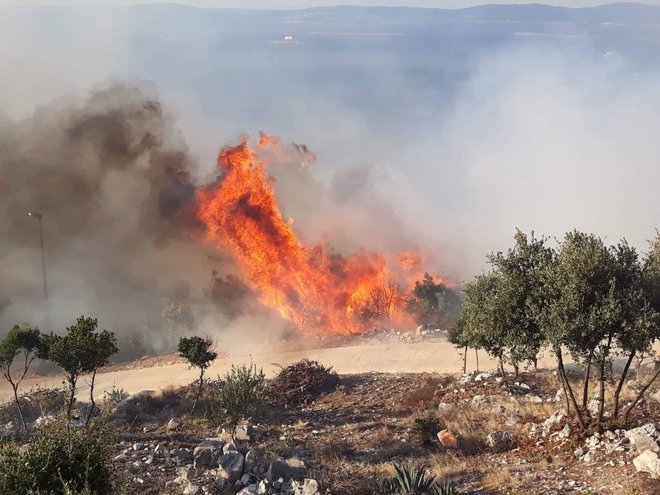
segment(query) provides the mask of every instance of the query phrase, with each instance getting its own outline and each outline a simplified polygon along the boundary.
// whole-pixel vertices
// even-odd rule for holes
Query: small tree
[[[213,340],[208,337],[204,338],[197,336],[191,337],[181,337],[178,344],[178,349],[179,355],[187,360],[190,366],[198,368],[200,372],[197,391],[191,411],[191,415],[193,413],[201,394],[204,381],[204,374],[206,370],[217,357],[217,353],[213,351],[214,344]]]
[[[406,310],[415,317],[418,324],[429,324],[452,325],[460,313],[462,307],[460,298],[457,292],[442,283],[436,283],[430,274],[425,273],[422,281],[417,281],[411,295],[406,304]]]
[[[15,325],[0,343],[0,373],[10,384],[12,388],[15,402],[21,423],[25,430],[26,425],[18,397],[18,389],[20,384],[27,374],[30,367],[34,359],[38,356],[40,348],[40,333],[38,329],[30,327],[26,325],[21,326]],[[18,376],[12,376],[12,366],[15,360],[20,355],[22,355],[21,368],[18,372]]]
[[[90,388],[92,399],[92,409],[94,408],[93,391],[96,374],[99,369],[107,364],[110,357],[118,351],[114,334],[106,330],[99,333],[95,333],[98,326],[98,319],[81,316],[73,326],[68,327],[66,335],[61,336],[50,333],[44,337],[48,359],[56,363],[64,370],[69,388],[69,398],[67,406],[67,418],[71,419],[71,412],[75,401],[76,387],[81,374],[92,373]]]

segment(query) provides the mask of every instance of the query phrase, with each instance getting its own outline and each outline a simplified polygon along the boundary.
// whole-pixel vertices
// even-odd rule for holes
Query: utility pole
[[[28,215],[38,220],[39,228],[40,243],[42,266],[43,286],[45,306],[45,310],[46,330],[49,330],[50,325],[49,318],[49,314],[48,293],[46,272],[45,257],[45,253],[43,235],[42,220],[43,216],[41,213],[30,211]]]

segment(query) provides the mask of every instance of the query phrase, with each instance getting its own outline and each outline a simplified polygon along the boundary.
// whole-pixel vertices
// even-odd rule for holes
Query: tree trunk
[[[479,372],[479,361],[478,350],[475,346],[476,367],[476,370],[478,374]]]
[[[648,388],[650,387],[660,374],[660,368],[659,366],[652,378],[640,391],[634,400],[627,408],[624,417],[624,421],[627,422],[630,411],[634,408]]]
[[[18,388],[18,384],[14,384],[13,382],[9,382],[11,383],[14,395],[14,398],[16,405],[23,430],[27,429],[25,421],[20,404],[17,392]]]
[[[566,414],[569,415],[571,410],[570,406],[570,402],[568,392],[562,375],[558,370],[558,373],[560,380],[566,403]]]
[[[193,405],[191,409],[191,416],[193,415],[199,399],[201,395],[203,383],[204,368],[201,368],[198,387],[197,390],[195,399]]]
[[[593,358],[593,349],[589,355],[584,375],[583,391],[582,402],[582,408],[586,411],[588,400],[589,385],[591,365]]]
[[[566,375],[561,350],[557,350],[556,353],[558,368],[560,374],[565,383],[567,391],[577,415],[578,421],[583,431],[586,431],[586,425],[583,418],[582,414],[578,406],[576,399],[569,381]]]
[[[467,366],[467,358],[468,346],[465,346],[463,360],[463,374],[466,374]]]
[[[70,376],[68,380],[70,388],[70,392],[69,399],[67,407],[67,429],[71,428],[70,427],[71,413],[75,399],[76,384],[77,378]]]
[[[599,378],[599,403],[597,425],[598,433],[602,434],[603,430],[602,423],[604,411],[605,387],[605,367],[613,337],[611,332],[606,346],[602,352],[602,356],[600,361]]]
[[[94,399],[94,391],[95,379],[97,372],[96,368],[93,372],[90,387],[90,409],[87,416],[85,423],[85,427],[88,426],[95,409],[96,405]]]
[[[538,371],[538,358],[536,355],[533,359],[533,363],[534,371]]]
[[[515,378],[518,378],[519,376],[519,367],[517,363],[515,363],[513,364],[514,370]]]
[[[619,400],[620,394],[628,373],[630,367],[632,362],[635,355],[634,349],[631,353],[622,373],[621,378],[618,385],[614,395],[614,405],[613,418],[617,418],[619,413]]]

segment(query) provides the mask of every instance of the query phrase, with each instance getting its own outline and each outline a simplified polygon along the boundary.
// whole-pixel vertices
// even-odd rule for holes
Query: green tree
[[[74,324],[66,329],[67,333],[62,336],[51,333],[44,336],[48,359],[56,363],[64,370],[69,388],[69,398],[67,406],[67,418],[71,419],[71,412],[75,402],[76,388],[79,379],[82,374],[92,373],[92,380],[90,386],[90,393],[92,401],[92,411],[95,406],[93,396],[94,383],[97,371],[108,363],[111,356],[117,352],[116,339],[114,333],[104,330],[97,333],[98,319],[81,316]]]
[[[204,381],[204,374],[206,370],[217,357],[217,353],[213,351],[214,344],[213,340],[208,337],[204,338],[197,336],[191,337],[181,337],[178,344],[178,349],[179,355],[187,360],[190,366],[198,368],[200,372],[196,396],[191,410],[191,414],[193,413],[201,394]]]
[[[460,298],[457,292],[442,283],[436,283],[430,274],[425,273],[422,281],[417,281],[411,295],[406,304],[406,310],[415,317],[418,324],[452,325],[460,313],[462,307]]]
[[[650,248],[642,262],[641,281],[643,297],[636,293],[634,297],[638,300],[637,311],[638,317],[636,324],[632,324],[626,329],[625,336],[621,339],[620,346],[626,351],[630,353],[615,395],[615,411],[614,415],[616,418],[618,411],[618,397],[634,355],[646,353],[650,351],[653,345],[660,337],[660,233],[657,233],[655,238],[650,243]],[[648,383],[642,387],[635,398],[624,412],[626,421],[630,412],[641,399],[646,391],[660,375],[660,367],[658,367]]]
[[[32,363],[38,355],[40,351],[40,333],[38,329],[30,327],[26,325],[21,326],[15,325],[0,343],[0,373],[10,384],[12,388],[15,402],[21,423],[25,430],[26,424],[20,404],[18,396],[18,389],[21,383],[27,374]],[[15,361],[19,354],[22,359],[20,360],[21,366],[18,371],[18,375],[12,375],[12,368]]]
[[[536,238],[533,231],[529,236],[518,230],[514,237],[516,245],[505,253],[500,252],[488,255],[488,261],[499,276],[498,292],[497,293],[499,317],[506,321],[507,326],[502,336],[505,349],[504,356],[513,367],[517,377],[520,363],[529,362],[536,366],[537,357],[543,343],[543,338],[539,321],[539,312],[545,302],[541,281],[545,270],[552,262],[554,255],[553,250],[546,246],[545,238]]]

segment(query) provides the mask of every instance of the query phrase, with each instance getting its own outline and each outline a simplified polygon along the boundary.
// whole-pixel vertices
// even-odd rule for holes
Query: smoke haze
[[[220,277],[237,271],[231,260],[199,239],[204,235],[192,217],[194,188],[216,178],[215,158],[220,147],[263,128],[287,142],[305,143],[316,156],[315,163],[297,166],[309,156],[287,144],[294,161],[267,155],[281,208],[305,243],[327,242],[340,252],[421,250],[431,258],[430,269],[459,283],[484,269],[486,252],[508,247],[516,227],[558,237],[573,227],[601,235],[613,242],[624,236],[641,249],[660,223],[655,194],[659,178],[660,70],[656,56],[660,33],[634,24],[609,29],[600,22],[574,23],[433,21],[382,12],[360,23],[340,10],[311,12],[302,19],[294,15],[216,11],[211,18],[202,11],[164,6],[109,10],[102,16],[76,9],[52,11],[8,9],[0,20],[0,70],[0,150],[0,328],[21,321],[41,323],[41,279],[37,224],[26,211],[43,212],[53,327],[61,328],[83,313],[96,315],[105,328],[148,334],[154,349],[171,348],[163,311],[169,304],[188,301],[196,330],[213,334],[229,327],[236,346],[248,327],[263,337],[289,330],[268,313],[227,317],[209,308],[215,269]],[[349,37],[313,34],[371,28],[405,36]],[[291,31],[300,44],[282,46],[280,38]],[[188,331],[185,316],[175,312],[179,331]],[[49,31],[34,34],[50,15]]]

